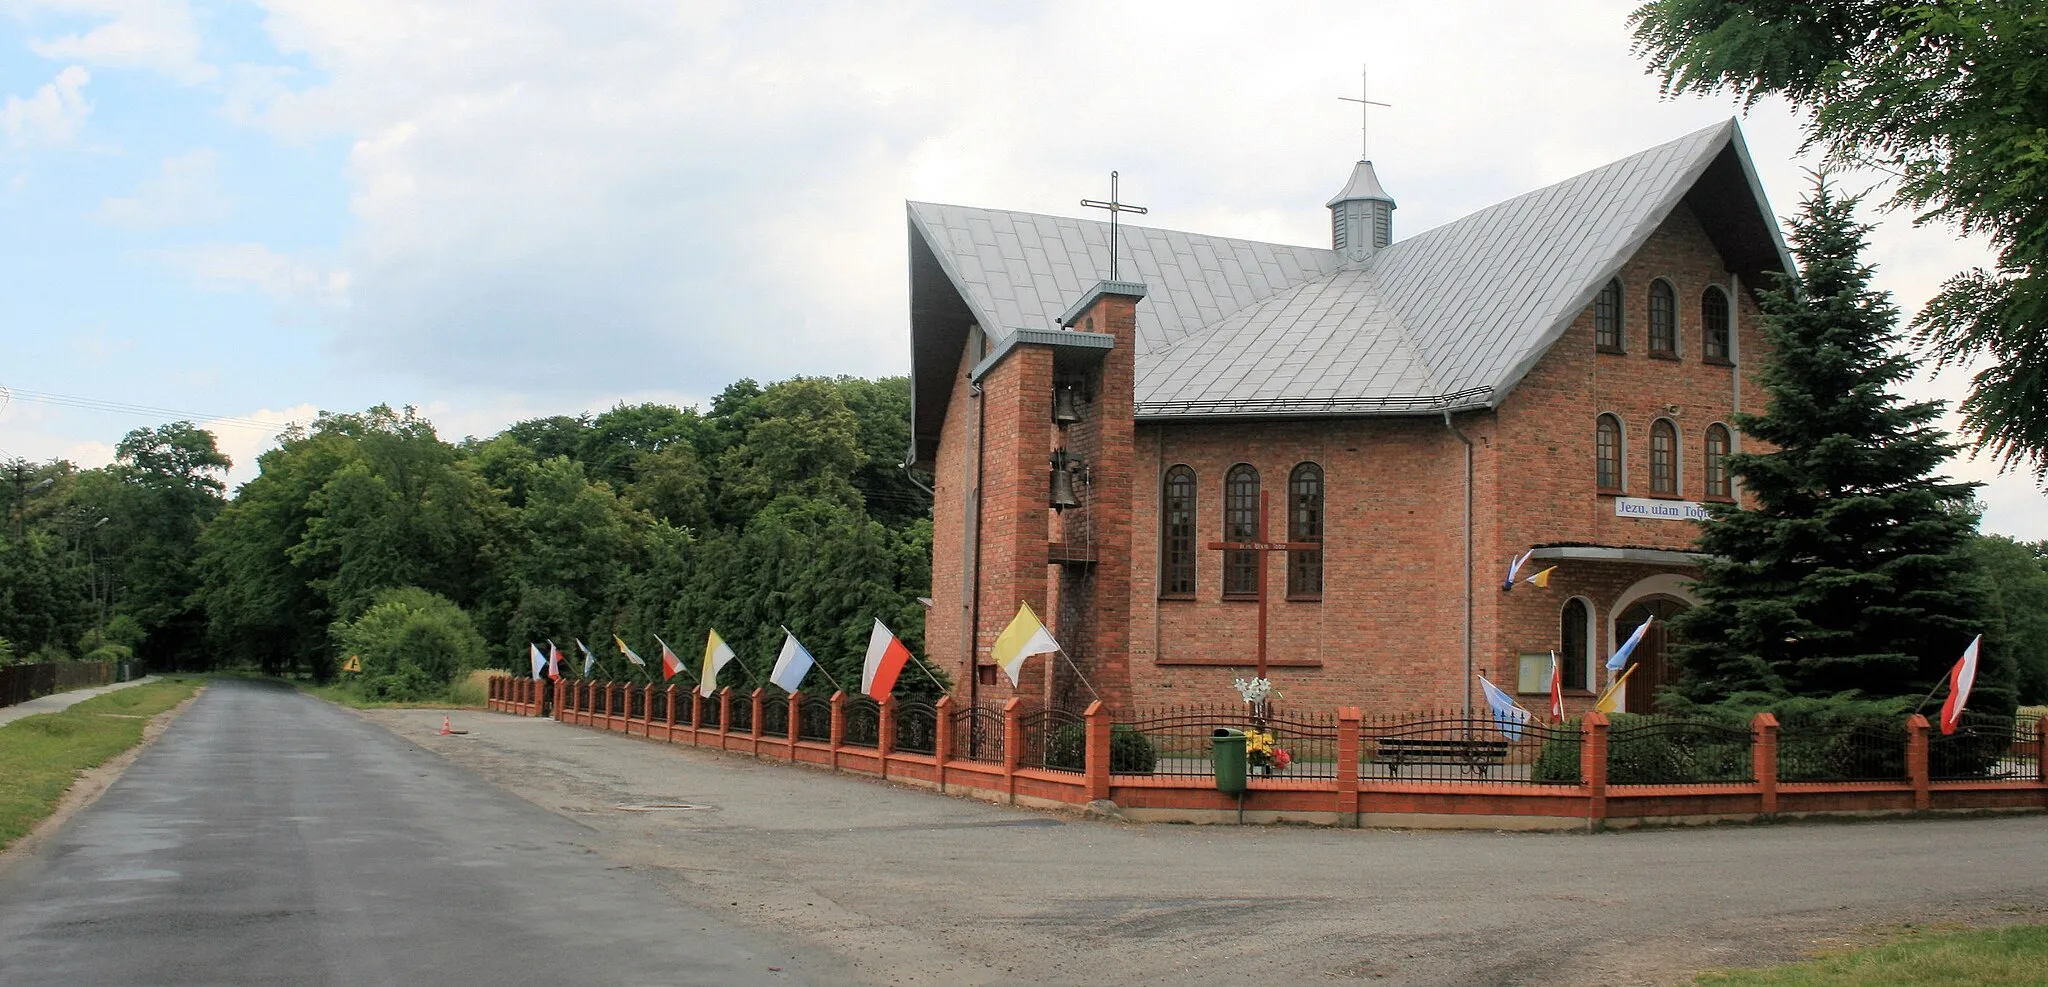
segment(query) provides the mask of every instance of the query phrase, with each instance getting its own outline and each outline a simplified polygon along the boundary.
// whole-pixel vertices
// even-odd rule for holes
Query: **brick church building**
[[[1291,246],[1133,226],[1100,221],[918,202],[908,204],[914,407],[912,465],[935,476],[933,595],[925,635],[930,660],[951,672],[961,699],[1103,700],[1111,706],[1237,702],[1230,681],[1253,668],[1263,581],[1271,677],[1289,707],[1356,705],[1382,713],[1454,708],[1476,701],[1475,672],[1511,691],[1544,692],[1553,649],[1565,665],[1568,706],[1585,708],[1605,679],[1601,660],[1646,616],[1685,608],[1700,505],[1737,496],[1722,459],[1741,444],[1730,418],[1765,401],[1753,377],[1762,348],[1755,295],[1765,273],[1792,265],[1735,121],[1730,120],[1404,239],[1394,236],[1394,202],[1365,160],[1330,202],[1331,245]],[[1032,658],[1017,689],[991,665],[990,649],[1023,600],[1041,614],[1073,660]],[[1649,635],[1628,686],[1627,708],[1643,711],[1667,673],[1660,634]],[[1534,549],[1524,575],[1555,565],[1549,585],[1501,589],[1510,559]],[[1210,549],[1211,543],[1261,541],[1321,546],[1264,552]]]

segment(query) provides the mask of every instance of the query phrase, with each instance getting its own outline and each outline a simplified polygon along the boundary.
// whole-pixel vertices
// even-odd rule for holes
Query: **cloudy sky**
[[[596,0],[0,0],[0,381],[14,396],[0,411],[0,455],[102,464],[122,432],[181,413],[210,417],[245,480],[280,422],[385,402],[420,406],[450,437],[490,433],[521,417],[603,409],[625,399],[699,403],[737,377],[906,372],[905,199],[923,199],[1070,214],[1116,170],[1153,225],[1311,245],[1327,241],[1326,201],[1358,157],[1358,69],[1372,65],[1376,167],[1398,202],[1397,237],[1735,115],[1729,100],[1665,100],[1629,51],[1625,2],[1156,4],[1082,2],[830,5]],[[1913,311],[1949,272],[1986,259],[1983,246],[1892,216],[1873,239],[1885,286]],[[1742,118],[1776,210],[1793,210],[1804,185],[1795,117],[1768,104]],[[1953,471],[1983,481],[1991,530],[2048,539],[2048,502],[2031,481],[1966,459]],[[1915,381],[1915,395],[1955,397],[1964,380],[1956,373]]]

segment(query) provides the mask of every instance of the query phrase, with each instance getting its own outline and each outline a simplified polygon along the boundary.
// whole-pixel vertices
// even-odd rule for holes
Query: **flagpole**
[[[1087,677],[1062,646],[1057,651],[1088,689],[1095,700],[1101,701],[1101,697]]]
[[[1949,683],[1951,674],[1945,674],[1940,677],[1935,685],[1923,699],[1919,705],[1915,707],[1914,714],[1919,714],[1936,693]]]
[[[947,688],[927,665],[924,660],[913,654],[912,659],[918,666],[938,688],[941,695],[947,694]]]
[[[837,681],[821,661],[812,656],[812,667],[824,675],[837,692],[845,692],[844,688]],[[784,625],[777,625],[792,639],[798,637]],[[798,639],[798,646],[802,648],[800,639]]]

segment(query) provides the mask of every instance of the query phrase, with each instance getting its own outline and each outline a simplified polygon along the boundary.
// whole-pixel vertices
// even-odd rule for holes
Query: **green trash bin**
[[[1212,758],[1218,790],[1228,794],[1242,794],[1246,789],[1247,763],[1246,737],[1243,731],[1230,728],[1217,728],[1212,733]]]

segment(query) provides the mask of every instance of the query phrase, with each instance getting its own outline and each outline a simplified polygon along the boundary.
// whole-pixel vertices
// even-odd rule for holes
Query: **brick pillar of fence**
[[[946,766],[953,756],[954,734],[952,719],[952,701],[950,696],[941,696],[934,705],[935,713],[935,729],[933,751],[935,767],[936,783],[941,792],[946,791]]]
[[[787,696],[788,714],[787,723],[788,759],[790,763],[795,763],[797,756],[797,746],[800,737],[801,723],[800,719],[802,696],[801,692],[792,692]]]
[[[1108,711],[1099,699],[1090,703],[1085,712],[1085,741],[1084,760],[1086,795],[1089,801],[1108,800],[1110,791],[1112,726]]]
[[[1923,811],[1931,808],[1931,792],[1928,741],[1929,722],[1922,714],[1914,713],[1906,721],[1906,769],[1908,779],[1913,791],[1913,802],[1915,811]]]
[[[1004,738],[1003,769],[1006,793],[1014,803],[1015,796],[1015,775],[1022,758],[1023,737],[1022,718],[1022,699],[1013,695],[1003,706],[1003,722]]]
[[[687,694],[691,708],[690,724],[691,740],[693,744],[700,744],[702,714],[703,710],[703,698],[697,688],[693,685],[687,688]]]
[[[554,718],[561,721],[564,717],[564,708],[566,704],[568,680],[556,679],[553,684],[550,700],[553,708]]]
[[[830,766],[836,772],[839,767],[839,755],[844,742],[846,696],[843,691],[836,691],[831,698],[830,736],[829,745],[831,749]]]
[[[882,698],[878,703],[877,745],[878,767],[881,777],[887,779],[889,768],[888,757],[895,749],[895,701],[892,694]]]
[[[1768,816],[1778,812],[1778,758],[1777,754],[1779,724],[1774,715],[1767,711],[1756,714],[1752,719],[1752,753],[1753,773],[1760,797],[1759,813]]]
[[[754,742],[754,751],[758,756],[759,748],[759,741],[763,736],[764,690],[758,687],[752,691],[750,699],[751,705],[750,732]]]
[[[721,749],[725,748],[723,738],[729,736],[731,731],[732,690],[730,686],[719,689],[718,694],[718,699],[720,706],[720,717],[719,732],[721,736]]]
[[[676,719],[676,687],[671,683],[665,687],[665,739],[672,743]]]
[[[1595,829],[1602,828],[1607,814],[1606,794],[1608,771],[1608,733],[1610,724],[1606,715],[1596,710],[1586,714],[1582,721],[1581,780],[1588,797],[1588,827]]]
[[[1359,771],[1362,748],[1362,710],[1355,707],[1340,707],[1337,711],[1336,785],[1337,791],[1337,825],[1355,828],[1359,825]]]

